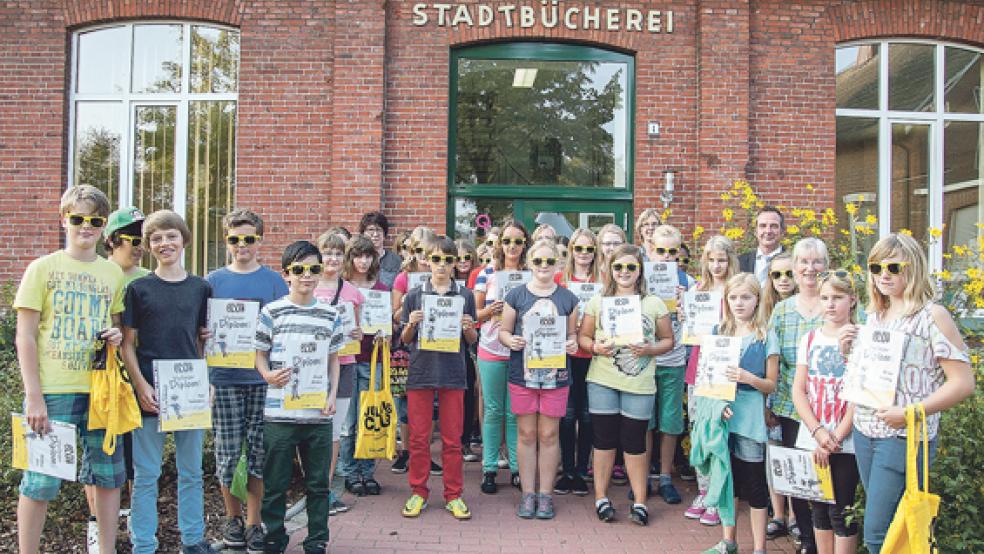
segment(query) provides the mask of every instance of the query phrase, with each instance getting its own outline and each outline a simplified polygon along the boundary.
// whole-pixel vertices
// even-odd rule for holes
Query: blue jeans
[[[906,437],[880,438],[870,438],[854,428],[853,436],[859,473],[866,495],[863,529],[863,540],[871,554],[877,554],[881,551],[887,531],[895,514],[905,488],[907,447]],[[929,463],[934,461],[937,442],[935,438],[929,442]],[[920,483],[922,479],[922,448],[920,443],[917,465]]]
[[[365,480],[373,477],[375,466],[375,460],[367,459],[354,459],[354,453],[358,430],[359,405],[360,393],[369,389],[370,379],[370,364],[365,362],[355,363],[356,369],[356,386],[344,420],[339,447],[339,464],[338,473],[344,476],[349,480]],[[382,369],[377,363],[377,387],[381,386],[380,382]]]
[[[133,456],[134,470],[133,491],[131,503],[131,541],[134,553],[155,553],[158,547],[157,533],[158,527],[158,480],[161,473],[163,449],[167,433],[158,433],[158,417],[143,417],[143,427],[133,431]],[[204,538],[203,475],[202,465],[204,430],[173,431],[175,446],[175,458],[178,474],[177,490],[178,510],[178,525],[183,546],[191,546],[200,543]]]

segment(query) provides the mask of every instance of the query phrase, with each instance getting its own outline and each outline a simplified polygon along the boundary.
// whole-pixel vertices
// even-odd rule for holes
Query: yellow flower
[[[811,184],[807,184],[806,187],[807,190],[812,191],[814,190],[814,186]]]
[[[800,230],[799,226],[795,225],[789,225],[787,228],[787,233],[791,235],[799,234]]]
[[[734,227],[726,230],[724,234],[728,238],[734,241],[740,240],[745,234],[745,229],[740,227]]]
[[[850,236],[850,232],[846,229],[839,229],[840,234],[844,236]]]
[[[858,202],[864,202],[865,200],[865,196],[864,194],[860,194],[858,197]]]
[[[935,272],[935,276],[944,281],[952,281],[952,273],[948,270],[941,270],[943,271]]]
[[[726,222],[730,222],[733,218],[734,214],[733,210],[730,208],[725,208],[722,212],[723,217]]]
[[[873,214],[868,214],[865,219],[865,223],[868,225],[875,225],[877,222],[877,217]]]
[[[852,203],[848,203],[845,205],[845,209],[848,214],[853,216],[853,215],[857,214],[858,208],[857,204]]]
[[[730,201],[731,197],[732,196],[728,193],[722,193],[720,196],[723,201]]]
[[[698,240],[705,230],[702,226],[698,225],[694,227],[693,234],[693,238],[695,241]]]
[[[971,362],[974,366],[979,364],[981,360],[980,356],[976,354],[972,354],[970,357]]]
[[[942,235],[942,230],[938,228],[934,227],[930,227],[929,229],[929,233],[932,238],[937,239],[941,237]]]
[[[911,237],[912,235],[912,231],[906,228],[903,228],[899,230],[899,234],[905,235]]]
[[[970,253],[969,249],[963,246],[959,245],[953,245],[953,253],[961,257],[966,256]]]
[[[818,236],[822,233],[821,232],[820,228],[814,225],[815,226],[811,227],[810,231],[814,236]]]
[[[978,279],[982,275],[980,269],[975,267],[967,268],[966,275],[969,279]]]
[[[661,221],[666,222],[670,216],[672,212],[670,208],[666,208],[661,214],[660,219]]]
[[[843,244],[842,244],[838,246],[840,253],[845,253],[845,255],[848,251],[848,249],[847,245]]]
[[[858,275],[863,274],[863,271],[860,265],[855,263],[850,268],[852,273]]]

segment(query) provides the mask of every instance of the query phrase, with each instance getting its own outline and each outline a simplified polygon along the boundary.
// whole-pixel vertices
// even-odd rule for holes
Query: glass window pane
[[[505,218],[514,216],[514,208],[512,199],[466,198],[454,198],[455,213],[454,234],[456,238],[463,238],[475,240],[484,236],[485,231],[477,232],[478,227],[485,229],[491,226],[499,226]]]
[[[235,31],[199,26],[192,26],[191,74],[190,74],[192,93],[227,92],[235,92],[238,88],[239,33]]]
[[[906,111],[932,111],[936,110],[934,77],[935,65],[935,46],[919,44],[889,44],[889,75],[888,79],[889,93],[889,104],[888,109]]]
[[[80,93],[119,93],[125,90],[126,73],[128,61],[129,27],[112,27],[78,34],[77,71],[76,91]]]
[[[926,241],[929,224],[929,178],[930,156],[930,125],[892,123],[891,169],[891,196],[890,203],[891,213],[890,232],[908,229],[916,240]]]
[[[878,109],[879,95],[879,71],[880,65],[879,44],[867,44],[855,46],[841,47],[836,50],[836,108],[871,109]]]
[[[86,184],[94,186],[105,192],[110,201],[110,205],[114,210],[119,203],[120,153],[121,130],[123,129],[123,104],[116,102],[78,102],[76,106],[75,123],[73,185]]]
[[[186,219],[192,232],[193,241],[186,251],[186,266],[192,273],[203,274],[226,263],[226,252],[221,221],[223,216],[231,210],[234,197],[235,163],[236,102],[228,101],[212,102],[191,102],[189,112],[187,163],[188,165],[186,207]]]
[[[131,89],[134,93],[177,92],[181,91],[182,65],[182,51],[183,29],[182,25],[136,25],[134,29]]]
[[[945,228],[944,236],[944,251],[949,250],[956,245],[965,246],[977,240],[984,230],[978,228],[977,224],[984,221],[984,152],[984,124],[976,122],[947,122],[944,133],[944,189],[943,208]],[[944,266],[960,268],[962,260],[955,255],[951,261],[944,260]]]
[[[135,121],[133,133],[134,148],[133,171],[133,200],[137,207],[147,214],[160,209],[172,209],[174,202],[174,173],[176,106],[137,106],[135,110]]]
[[[627,138],[627,63],[584,61],[501,60],[460,59],[458,65],[455,183],[572,186],[622,188],[626,186]]]
[[[984,106],[982,106],[982,85],[984,85],[984,64],[982,64],[982,52],[959,48],[945,47],[945,79],[944,83],[945,97],[945,111],[955,113],[984,113]]]
[[[877,239],[878,231],[877,221],[878,207],[877,194],[878,172],[878,119],[872,118],[836,117],[836,200],[835,205],[838,231],[850,235],[850,248],[860,256],[867,252]],[[847,251],[832,253],[836,259],[844,259]]]

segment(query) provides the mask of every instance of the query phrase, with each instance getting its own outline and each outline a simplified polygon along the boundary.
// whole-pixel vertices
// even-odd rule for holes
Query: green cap
[[[109,237],[113,232],[137,223],[141,223],[145,218],[144,214],[138,209],[134,207],[130,207],[117,210],[113,212],[109,215],[108,222],[104,230],[104,236]]]

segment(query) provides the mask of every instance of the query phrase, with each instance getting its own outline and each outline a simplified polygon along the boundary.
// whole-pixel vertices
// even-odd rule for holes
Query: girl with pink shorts
[[[510,348],[508,386],[512,411],[517,417],[518,431],[517,452],[522,498],[516,514],[522,518],[552,519],[554,515],[552,492],[554,479],[560,456],[559,435],[560,420],[565,414],[571,377],[568,355],[576,353],[577,312],[578,300],[573,293],[553,282],[560,253],[553,239],[539,239],[527,252],[527,265],[532,271],[532,280],[524,286],[513,289],[506,295],[499,332],[499,341]]]

